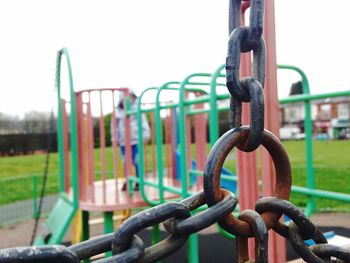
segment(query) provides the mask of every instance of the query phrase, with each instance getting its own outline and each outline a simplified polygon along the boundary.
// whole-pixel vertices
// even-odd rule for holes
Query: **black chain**
[[[31,238],[30,245],[33,245],[34,243],[38,227],[39,221],[41,216],[44,199],[46,188],[48,174],[50,159],[50,155],[52,139],[52,134],[54,130],[54,108],[52,105],[50,113],[48,130],[47,143],[47,147],[46,149],[47,151],[45,159],[43,178],[39,202],[38,209],[35,220],[32,234]],[[56,61],[55,85],[55,87],[53,93],[54,95],[56,92],[59,79],[58,74],[58,70],[59,56],[58,54]]]
[[[263,90],[265,74],[265,45],[262,35],[263,30],[264,0],[243,1],[239,0],[230,0],[230,18],[229,22],[230,34],[226,67],[227,75],[227,86],[231,96],[231,110],[230,121],[232,129],[221,136],[210,152],[208,156],[204,173],[204,191],[191,196],[179,202],[169,202],[143,211],[131,217],[124,222],[115,233],[101,236],[69,247],[57,246],[15,248],[0,250],[0,262],[77,262],[105,252],[112,251],[113,256],[95,261],[100,263],[115,262],[154,262],[162,259],[170,255],[184,245],[190,234],[195,233],[217,222],[227,231],[237,236],[238,262],[249,262],[247,238],[255,237],[255,262],[268,262],[268,230],[272,229],[290,241],[296,252],[307,262],[329,262],[336,257],[341,262],[350,262],[350,251],[328,244],[326,239],[317,227],[305,216],[301,210],[288,201],[291,189],[291,170],[288,157],[278,138],[264,129],[264,111]],[[276,172],[275,196],[259,199],[254,210],[243,210],[236,219],[232,212],[237,204],[237,199],[231,192],[221,189],[220,183],[221,169],[229,152],[235,147],[247,152],[254,150],[262,144],[268,151],[273,159]],[[169,236],[160,242],[150,247],[145,248],[143,242],[136,234],[148,227],[162,223]],[[240,59],[241,53],[253,51],[253,76],[239,79]],[[251,4],[250,19],[250,27],[244,27],[240,25],[241,4]],[[251,112],[251,121],[250,126],[241,126],[242,102],[250,102]],[[279,219],[283,214],[288,215],[292,221],[289,225],[280,223]],[[195,210],[206,204],[208,208],[192,216],[191,211]],[[303,242],[307,239],[313,239],[316,244],[309,247]]]

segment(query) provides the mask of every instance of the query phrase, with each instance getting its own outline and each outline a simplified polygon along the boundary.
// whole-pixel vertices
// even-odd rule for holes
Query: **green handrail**
[[[218,95],[216,89],[218,85],[217,80],[220,77],[224,77],[226,76],[221,73],[224,68],[225,70],[225,64],[224,64],[220,66],[219,66],[212,75],[210,86],[210,117],[209,115],[210,121],[210,145],[213,146],[218,139],[219,137],[219,129],[218,112],[217,101]]]
[[[158,179],[158,184],[159,198],[161,203],[164,203],[164,193],[163,172],[163,163],[162,159],[163,157],[162,150],[163,138],[161,120],[160,112],[161,110],[160,99],[160,95],[163,90],[178,90],[178,88],[176,87],[170,87],[170,85],[178,85],[181,83],[176,81],[172,81],[164,84],[157,90],[155,105],[155,133],[156,143],[157,159],[156,159]]]
[[[304,100],[305,112],[304,127],[305,131],[305,135],[306,159],[307,187],[311,189],[315,189],[316,187],[314,172],[313,159],[312,135],[312,130],[311,107],[311,103],[310,99]],[[305,73],[299,68],[294,66],[288,65],[278,65],[277,68],[282,69],[292,70],[296,72],[300,75],[302,83],[303,91],[303,95],[310,96],[309,82]],[[313,197],[309,196],[307,206],[305,212],[307,216],[309,216],[316,211],[316,201]]]
[[[77,131],[76,100],[73,83],[73,78],[71,64],[67,48],[64,48],[58,51],[57,58],[57,70],[56,83],[58,98],[58,111],[57,130],[59,155],[60,171],[60,192],[64,194],[64,168],[65,164],[64,162],[63,129],[63,117],[62,113],[61,90],[61,69],[62,57],[64,56],[66,60],[68,71],[70,98],[70,117],[69,121],[71,129],[70,130],[70,143],[72,159],[72,166],[71,185],[73,192],[73,204],[74,208],[78,208],[78,154],[77,135]]]
[[[138,140],[139,170],[139,178],[138,178],[140,186],[140,190],[142,198],[150,205],[153,206],[160,204],[160,201],[154,201],[149,199],[145,191],[144,168],[144,150],[142,124],[142,116],[143,112],[142,107],[142,99],[144,95],[150,91],[159,89],[156,87],[149,87],[142,92],[139,97],[137,106],[137,110],[136,114],[138,126]]]

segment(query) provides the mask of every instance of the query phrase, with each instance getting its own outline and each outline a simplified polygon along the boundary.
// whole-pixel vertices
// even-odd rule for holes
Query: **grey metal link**
[[[350,251],[334,245],[326,244],[318,244],[310,246],[311,251],[315,254],[320,257],[335,257],[335,258],[344,262],[350,262]],[[336,262],[341,262],[339,261],[333,261]]]
[[[265,223],[260,214],[253,210],[247,209],[240,213],[238,219],[248,222],[253,230],[254,234],[255,242],[255,263],[268,263],[268,234],[267,229]],[[238,262],[245,262],[249,260],[248,251],[248,237],[238,237],[237,240]]]
[[[221,219],[226,215],[232,212],[235,208],[238,202],[236,198],[233,193],[223,189],[222,190],[224,197],[222,201],[211,207],[195,215],[185,219],[173,219],[167,220],[164,224],[165,229],[170,233],[176,235],[188,235],[199,231],[217,222]],[[181,203],[185,204],[188,208],[191,211],[205,204],[206,204],[204,197],[204,191],[202,191],[186,199],[181,201]]]
[[[44,263],[48,262],[53,263],[76,263],[80,262],[76,254],[66,247],[61,245],[54,245],[50,246],[37,246],[21,247],[11,248],[0,250],[0,263]]]
[[[264,129],[264,98],[263,93],[259,90],[264,88],[265,76],[266,53],[265,48],[265,42],[262,36],[263,28],[264,4],[264,0],[251,0],[250,3],[251,6],[249,27],[241,26],[241,6],[242,2],[238,0],[230,0],[230,6],[229,21],[230,35],[228,45],[228,51],[226,61],[226,79],[227,87],[231,95],[230,108],[230,128],[241,127],[242,102],[250,102],[251,108],[256,108],[255,111],[251,110],[251,132],[242,150],[249,152],[254,150],[259,147],[262,137],[262,133]],[[253,68],[252,77],[246,77],[240,80],[240,61],[241,53],[253,51]],[[257,95],[258,99],[252,96],[253,94]]]

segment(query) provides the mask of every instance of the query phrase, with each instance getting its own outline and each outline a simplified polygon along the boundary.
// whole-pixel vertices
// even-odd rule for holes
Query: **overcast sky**
[[[181,80],[186,76],[195,72],[211,72],[225,62],[228,36],[228,0],[115,0],[111,1],[63,0],[30,0],[0,0],[0,112],[20,115],[29,110],[49,111],[52,104],[56,51],[65,46],[69,49],[73,70],[75,89],[79,89],[127,86],[132,87],[139,93],[145,88],[151,86],[158,86],[170,80]],[[277,55],[278,63],[295,65],[301,67],[309,77],[312,93],[318,93],[349,89],[350,83],[349,72],[350,68],[349,53],[350,40],[348,28],[350,24],[350,0],[339,0],[333,3],[326,0],[275,0],[276,9]],[[279,96],[284,98],[288,93],[290,83],[298,79],[296,75],[279,73]]]

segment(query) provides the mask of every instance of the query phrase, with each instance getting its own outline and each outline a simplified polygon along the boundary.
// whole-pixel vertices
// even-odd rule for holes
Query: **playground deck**
[[[94,190],[89,189],[86,191],[86,195],[82,201],[81,199],[79,205],[82,210],[91,211],[113,211],[134,208],[147,206],[148,205],[144,200],[141,195],[141,191],[134,191],[131,196],[128,193],[128,191],[122,191],[121,189],[124,183],[125,183],[125,179],[120,178],[116,183],[116,179],[110,179],[105,181],[105,185],[103,185],[103,181],[98,181],[94,182]],[[151,186],[145,185],[145,193],[150,200],[154,201],[159,200],[159,192],[157,188]],[[163,178],[163,183],[165,187],[180,187],[179,181],[173,179],[168,177]],[[168,191],[164,191],[164,198],[168,200],[171,199],[179,198],[180,196],[174,193]],[[158,184],[157,178],[148,178],[147,181],[154,184]],[[107,194],[103,195],[104,191]],[[116,188],[120,190],[117,191],[116,192]],[[102,190],[105,188],[105,191]]]

